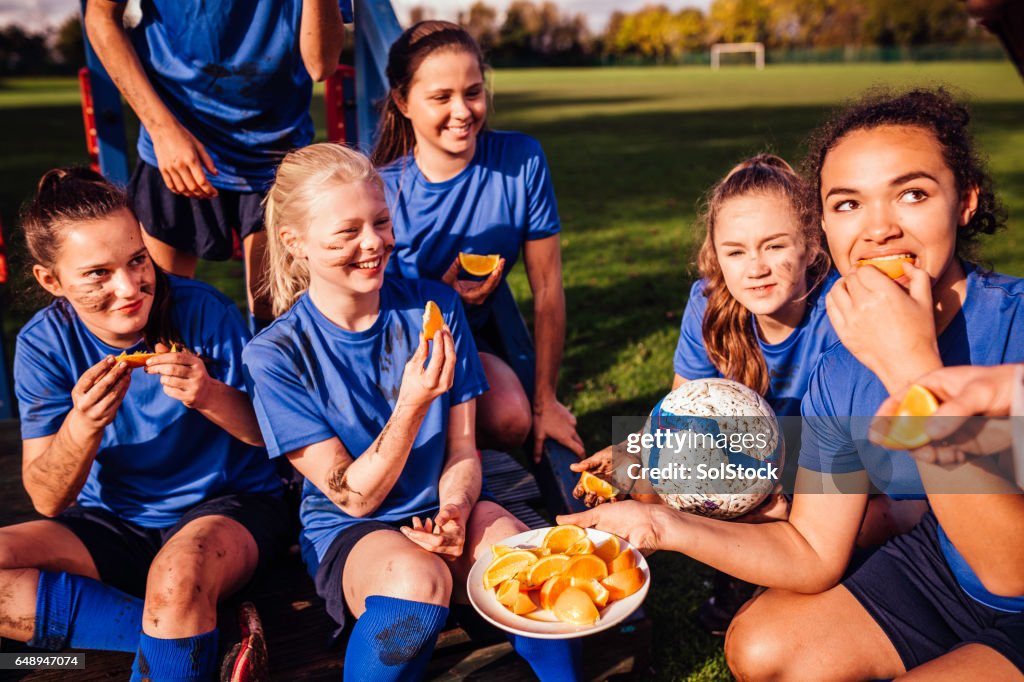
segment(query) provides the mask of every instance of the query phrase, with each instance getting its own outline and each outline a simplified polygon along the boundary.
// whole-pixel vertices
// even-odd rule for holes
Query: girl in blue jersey
[[[575,417],[556,399],[556,385],[564,345],[565,310],[559,238],[560,222],[546,158],[537,141],[523,134],[485,130],[488,105],[481,48],[463,28],[446,21],[425,21],[408,28],[390,48],[387,72],[391,91],[385,101],[373,161],[381,170],[394,223],[396,245],[390,268],[405,277],[441,280],[454,287],[463,301],[490,389],[480,397],[477,420],[480,443],[503,450],[520,446],[532,430],[534,457],[539,460],[544,439],[552,437],[582,457],[585,449],[575,430]],[[532,406],[513,370],[491,350],[487,329],[491,312],[490,295],[517,260],[521,249],[534,299],[536,370]],[[459,252],[500,255],[497,268],[481,283],[459,278]]]
[[[318,144],[288,154],[280,167],[266,203],[270,258],[271,297],[278,319],[250,343],[244,354],[258,417],[271,457],[285,456],[305,478],[301,509],[303,557],[331,616],[341,625],[347,613],[356,618],[345,655],[345,680],[405,680],[421,678],[453,599],[465,602],[466,575],[483,549],[526,528],[499,505],[481,498],[481,468],[475,445],[475,398],[488,388],[457,294],[441,283],[384,276],[395,242],[382,182],[367,158],[340,145]],[[543,680],[578,679],[578,646],[569,642],[548,642],[514,636],[513,643]],[[446,325],[430,339],[423,338],[424,308],[429,300],[438,303]]]
[[[822,354],[801,407],[805,422],[796,492],[788,520],[758,525],[725,523],[632,502],[604,506],[559,521],[601,526],[643,546],[679,550],[731,574],[772,588],[751,602],[734,620],[725,641],[729,667],[741,679],[811,676],[847,679],[890,678],[903,675],[1021,679],[1024,668],[1024,548],[1015,540],[1024,525],[1024,496],[1017,494],[942,494],[975,487],[995,493],[1020,491],[992,472],[993,458],[982,458],[961,467],[954,488],[943,470],[901,452],[888,452],[868,441],[870,419],[887,395],[934,368],[954,364],[995,364],[1024,361],[1024,280],[984,271],[966,259],[977,236],[994,232],[1001,224],[997,202],[966,127],[968,112],[940,89],[870,97],[840,113],[815,137],[806,175],[814,180],[816,203],[834,262],[844,277],[834,285],[825,302],[841,342]],[[891,496],[926,498],[932,509],[912,531],[892,539],[844,579],[868,499],[869,483]],[[902,277],[895,282],[874,268],[856,266],[861,259],[910,258]]]
[[[50,650],[92,648],[137,652],[132,679],[207,680],[218,669],[217,601],[245,586],[261,563],[287,546],[288,527],[280,483],[265,455],[256,417],[245,391],[240,354],[249,334],[234,304],[207,285],[167,276],[153,266],[125,194],[91,170],[61,169],[46,173],[22,221],[36,281],[56,299],[36,314],[18,334],[14,371],[23,440],[23,481],[36,509],[49,519],[0,528],[0,635]],[[137,372],[119,354],[156,351]]]

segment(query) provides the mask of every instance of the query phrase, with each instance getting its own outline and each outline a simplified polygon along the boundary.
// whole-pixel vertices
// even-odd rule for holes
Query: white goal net
[[[754,54],[755,65],[757,69],[764,69],[765,65],[765,52],[763,43],[757,42],[749,42],[745,43],[720,43],[712,45],[710,54],[711,62],[711,68],[716,71],[720,66],[720,58],[723,53],[727,54],[749,52]]]

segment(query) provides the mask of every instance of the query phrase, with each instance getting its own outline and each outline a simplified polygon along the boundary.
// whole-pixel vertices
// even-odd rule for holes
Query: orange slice
[[[572,579],[564,576],[559,575],[548,579],[542,587],[539,593],[539,599],[541,608],[549,610],[553,609],[554,604],[561,592],[572,585]]]
[[[582,554],[584,555],[573,556],[562,574],[572,578],[583,579],[594,579],[601,580],[608,576],[608,568],[605,562],[593,554]]]
[[[608,589],[611,601],[618,601],[638,591],[644,585],[644,577],[643,572],[638,566],[611,574],[599,582]]]
[[[506,606],[512,607],[518,598],[520,591],[520,584],[518,580],[514,579],[510,579],[501,583],[496,590],[496,597],[499,602]]]
[[[930,440],[924,429],[924,418],[933,414],[938,408],[939,403],[935,396],[927,389],[914,383],[909,388],[890,423],[889,428],[882,440],[882,446],[892,449],[914,449],[927,444]]]
[[[572,586],[578,588],[587,594],[597,608],[604,608],[608,603],[610,599],[610,591],[597,580],[593,579],[583,580],[571,578]]]
[[[423,338],[427,340],[432,340],[436,332],[441,330],[444,323],[443,316],[439,307],[433,300],[427,302],[423,316]]]
[[[595,550],[594,554],[607,563],[611,562],[620,552],[620,544],[617,536],[611,535],[602,545]]]
[[[539,588],[548,580],[553,577],[560,575],[566,568],[571,561],[570,557],[563,554],[554,554],[541,558],[529,568],[526,584],[527,589],[534,589]]]
[[[636,567],[636,560],[632,549],[626,548],[610,562],[608,564],[608,572],[612,574]]]
[[[147,361],[151,358],[161,354],[156,352],[146,351],[139,351],[129,354],[123,351],[115,357],[115,362],[125,362],[130,369],[140,368],[145,366]],[[175,342],[167,352],[181,352],[182,349],[178,347]]]
[[[596,548],[593,542],[588,536],[575,543],[565,551],[565,554],[570,556],[584,554],[593,554]]]
[[[586,531],[578,526],[572,525],[556,526],[547,532],[542,542],[541,547],[548,549],[553,553],[563,553],[577,542],[586,537]]]
[[[502,556],[510,552],[515,551],[515,548],[510,547],[502,545],[495,544],[491,545],[492,556],[496,558]]]
[[[612,499],[620,492],[608,482],[595,476],[589,472],[584,471],[579,480],[579,485],[587,492],[592,493],[604,499]]]
[[[908,256],[892,259],[862,259],[857,261],[857,266],[862,266],[869,265],[875,267],[894,280],[899,278],[904,275],[903,263],[913,263],[914,259]]]
[[[460,252],[458,258],[460,265],[464,271],[471,275],[478,276],[486,276],[491,274],[497,266],[501,255],[495,254],[483,255]]]
[[[527,593],[518,593],[517,597],[513,604],[510,607],[513,613],[517,615],[523,615],[531,612],[537,609],[537,605]]]
[[[484,572],[483,580],[484,588],[490,590],[507,580],[516,578],[520,572],[537,562],[537,558],[532,552],[521,550],[515,550],[494,559]]]
[[[582,589],[575,587],[567,587],[560,594],[554,604],[552,611],[556,618],[564,622],[576,625],[591,625],[597,622],[599,615],[598,610],[589,596]]]

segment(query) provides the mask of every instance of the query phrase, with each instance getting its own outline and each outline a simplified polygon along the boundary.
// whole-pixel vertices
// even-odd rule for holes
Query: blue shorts
[[[112,512],[101,508],[78,506],[70,507],[53,520],[65,526],[83,542],[95,564],[102,582],[138,597],[144,597],[150,564],[163,545],[189,522],[205,516],[224,516],[240,523],[255,540],[259,555],[258,570],[286,552],[289,545],[293,543],[288,508],[282,496],[262,493],[221,496],[205,501],[188,510],[174,525],[167,528],[147,528],[122,519]]]
[[[128,191],[136,216],[148,234],[180,251],[193,254],[205,260],[226,260],[232,257],[234,250],[233,231],[242,240],[249,235],[264,229],[263,197],[265,193],[259,192],[250,193],[219,189],[217,197],[210,199],[194,199],[173,193],[165,184],[159,169],[140,161],[129,182]]]
[[[974,600],[960,586],[945,560],[937,538],[937,519],[930,511],[914,529],[889,541],[879,549],[857,570],[842,582],[874,619],[892,642],[908,671],[966,644],[977,643],[994,649],[1024,672],[1024,613],[1010,613],[990,608]]]

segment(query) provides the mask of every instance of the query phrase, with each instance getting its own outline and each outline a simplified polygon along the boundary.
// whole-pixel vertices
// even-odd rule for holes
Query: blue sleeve
[[[702,327],[707,300],[704,294],[704,280],[699,280],[693,284],[682,319],[679,337],[674,357],[674,372],[687,380],[717,377],[721,375],[710,360],[704,345]]]
[[[71,392],[78,378],[69,376],[67,370],[58,353],[47,350],[59,345],[47,343],[47,339],[33,337],[23,334],[18,337],[15,351],[14,366],[15,393],[18,401],[22,439],[29,439],[55,435],[73,406]]]
[[[450,405],[454,406],[479,396],[489,389],[475,342],[469,327],[461,301],[453,290],[449,289],[450,294],[446,296],[443,305],[444,310],[443,315],[452,335],[457,358],[457,364],[452,387],[449,391]]]
[[[339,7],[342,19],[345,24],[352,24],[354,20],[353,11],[352,0],[339,0]]]
[[[528,194],[528,206],[526,240],[530,241],[545,238],[560,232],[560,223],[554,189],[545,155],[539,143],[532,139],[533,145],[526,163],[526,187]]]
[[[199,291],[194,294],[193,305],[176,306],[181,312],[178,318],[185,340],[196,339],[201,341],[201,347],[192,350],[200,351],[208,361],[207,368],[210,376],[227,385],[242,391],[247,391],[242,364],[242,353],[251,335],[238,309],[233,302],[214,291]]]
[[[296,365],[273,345],[260,343],[258,339],[247,346],[243,354],[245,377],[261,431],[270,457],[277,457],[309,445],[333,438],[336,434],[314,401],[312,396],[295,369]]]
[[[799,465],[812,471],[835,474],[849,473],[865,469],[850,432],[850,416],[843,414],[834,404],[832,389],[845,383],[842,377],[832,376],[841,373],[834,370],[838,366],[829,360],[828,356],[823,356],[812,373],[807,391],[801,403],[802,426]]]

